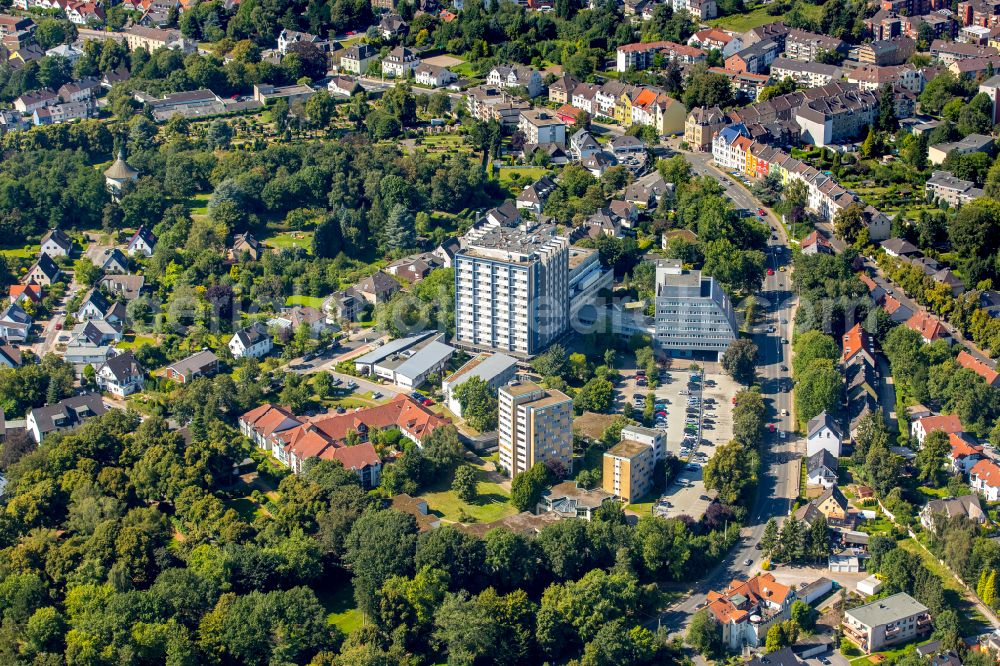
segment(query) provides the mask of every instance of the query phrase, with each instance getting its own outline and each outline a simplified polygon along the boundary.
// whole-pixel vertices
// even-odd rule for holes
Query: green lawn
[[[235,510],[239,515],[242,520],[251,523],[259,516],[264,515],[269,515],[268,511],[262,507],[252,497],[245,497],[225,501],[226,506]]]
[[[352,581],[350,577],[345,573],[338,575],[335,571],[334,574],[324,579],[315,589],[318,599],[328,613],[327,618],[328,623],[337,627],[347,635],[363,625],[363,614],[356,606]]]
[[[479,497],[473,505],[460,500],[451,488],[452,474],[419,496],[428,503],[429,511],[446,520],[459,521],[462,513],[480,522],[491,522],[517,513],[517,509],[508,503],[509,494],[502,486],[486,480],[486,473],[482,468],[476,467],[479,480],[477,486]]]
[[[519,177],[522,183],[528,178],[532,182],[542,177],[547,173],[547,169],[540,167],[513,167],[511,168],[503,168],[499,169],[499,180],[502,185],[509,185],[515,175]]]
[[[760,7],[750,12],[746,12],[717,19],[708,22],[710,25],[742,33],[759,26],[782,20],[784,15],[773,16],[767,13],[767,7]],[[802,15],[810,19],[818,19],[822,12],[822,5],[813,5],[801,2],[797,4]]]
[[[318,309],[322,309],[324,299],[320,297],[314,297],[302,295],[293,295],[286,298],[285,306],[293,306],[298,305],[312,307]]]
[[[156,338],[152,336],[130,334],[126,334],[121,342],[117,343],[116,347],[120,349],[139,349],[142,345],[147,344],[152,346],[156,346]]]
[[[192,217],[202,216],[207,215],[207,209],[208,203],[212,195],[208,193],[197,194],[178,202],[187,207]]]
[[[13,258],[25,258],[29,259],[34,257],[38,252],[40,246],[32,246],[34,245],[18,248],[0,249],[0,255]]]
[[[314,232],[310,231],[297,231],[293,232],[280,232],[265,238],[261,241],[269,247],[277,249],[283,249],[302,248],[311,254],[312,237]]]

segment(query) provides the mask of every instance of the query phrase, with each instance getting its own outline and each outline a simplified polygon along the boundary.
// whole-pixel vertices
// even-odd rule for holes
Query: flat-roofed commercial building
[[[662,349],[678,356],[691,356],[695,352],[713,352],[720,356],[736,338],[737,326],[735,315],[728,295],[714,278],[702,275],[699,270],[684,270],[679,260],[658,260],[656,268],[656,291],[655,342]]]

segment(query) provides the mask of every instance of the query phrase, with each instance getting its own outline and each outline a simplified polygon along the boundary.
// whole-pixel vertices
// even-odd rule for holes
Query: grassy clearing
[[[784,15],[773,16],[767,13],[767,7],[759,7],[753,11],[721,18],[707,22],[714,27],[719,27],[737,32],[744,32],[759,26],[777,21],[783,20]],[[813,5],[805,3],[796,3],[803,16],[811,20],[818,20],[822,13],[822,5]]]
[[[547,169],[540,167],[514,167],[512,168],[503,168],[499,169],[499,180],[501,184],[506,185],[510,184],[516,177],[522,182],[529,178],[532,182],[542,177],[547,173]]]
[[[134,334],[126,334],[121,342],[117,343],[116,347],[120,349],[138,349],[145,344],[155,346],[157,342],[155,337],[151,336]]]
[[[36,256],[39,250],[39,246],[32,246],[34,245],[18,248],[0,249],[0,256],[15,258],[30,259]]]
[[[322,309],[324,299],[320,297],[314,297],[302,295],[293,295],[286,298],[285,306],[294,306],[298,305],[312,307],[319,309]]]
[[[346,572],[340,575],[334,574],[323,581],[315,590],[318,599],[328,613],[327,618],[328,623],[337,627],[347,635],[363,625],[363,614],[356,606],[352,581]]]
[[[477,472],[478,484],[477,482],[478,498],[473,505],[460,500],[451,488],[453,474],[446,477],[420,495],[428,504],[428,510],[443,519],[453,521],[467,521],[471,518],[479,522],[491,522],[517,513],[517,509],[508,503],[509,495],[508,491],[498,484],[488,480],[486,471],[482,466],[471,465]]]
[[[262,241],[266,246],[280,250],[287,249],[301,248],[311,255],[312,236],[314,232],[310,231],[295,231],[293,232],[282,232],[266,237]]]
[[[208,212],[207,207],[212,194],[207,193],[200,193],[178,202],[187,207],[192,217],[206,216]]]

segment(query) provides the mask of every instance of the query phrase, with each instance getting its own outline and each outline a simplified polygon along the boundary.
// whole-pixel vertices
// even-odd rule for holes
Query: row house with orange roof
[[[740,652],[746,647],[756,648],[764,644],[767,633],[771,626],[790,618],[790,607],[797,598],[793,588],[778,583],[772,573],[764,573],[745,581],[734,581],[722,592],[710,591],[707,596],[707,607],[712,617],[721,627],[722,639],[731,652]]]
[[[949,433],[950,455],[952,470],[958,473],[969,474],[977,463],[985,458],[984,447],[970,440],[968,436],[962,433]]]
[[[947,415],[934,414],[921,417],[914,420],[911,424],[911,435],[918,443],[922,445],[925,439],[931,432],[940,431],[950,435],[954,434],[958,435],[964,432],[964,427],[958,415],[953,414]]]
[[[736,170],[755,178],[761,179],[775,173],[785,186],[793,180],[799,180],[806,185],[808,197],[807,208],[823,220],[832,221],[841,210],[853,204],[862,205],[871,239],[888,238],[891,225],[889,218],[873,207],[867,205],[854,193],[841,186],[829,175],[792,157],[782,150],[752,139],[750,131],[744,123],[737,123],[723,129],[716,134],[712,144],[713,158],[717,165],[728,170]]]
[[[987,500],[993,502],[1000,500],[1000,468],[993,461],[986,459],[982,459],[975,463],[969,473],[969,477],[970,487],[975,491],[984,495]]]
[[[929,344],[938,340],[944,340],[950,343],[952,339],[938,318],[923,310],[915,313],[904,323],[907,327],[919,333],[924,343]]]
[[[989,386],[994,387],[1000,386],[1000,373],[996,370],[995,365],[979,359],[973,356],[963,349],[956,358],[956,363],[963,368],[973,371],[982,378]]]
[[[381,460],[368,440],[372,430],[397,430],[406,438],[420,445],[438,427],[448,424],[450,420],[432,412],[405,395],[398,395],[392,400],[383,404],[340,414],[332,412],[314,417],[298,417],[286,408],[271,404],[265,404],[248,412],[239,418],[239,430],[259,448],[269,453],[296,474],[301,472],[306,461],[311,458],[341,461],[345,467],[358,473],[364,485],[369,488],[378,486],[381,470]],[[359,444],[347,445],[352,438]]]

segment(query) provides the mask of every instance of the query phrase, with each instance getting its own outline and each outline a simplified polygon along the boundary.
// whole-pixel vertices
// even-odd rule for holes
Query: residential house
[[[140,391],[144,388],[144,378],[145,372],[130,350],[121,354],[108,358],[106,362],[97,369],[96,378],[97,384],[100,389],[122,398]]]
[[[259,261],[265,251],[265,246],[248,232],[235,235],[231,246],[227,251],[227,259],[232,262],[239,261],[245,258],[254,261]]]
[[[541,75],[538,71],[523,65],[515,64],[513,65],[498,65],[492,68],[487,77],[486,81],[487,85],[496,87],[502,90],[519,87],[524,88],[531,99],[542,94],[543,84]]]
[[[265,326],[259,322],[247,327],[236,331],[230,340],[228,346],[234,358],[252,357],[259,359],[270,353],[273,348],[273,341]]]
[[[904,323],[910,329],[919,332],[924,343],[928,344],[937,340],[951,340],[950,336],[947,331],[938,319],[925,311],[920,311],[913,314],[911,318]]]
[[[757,74],[761,74],[767,71],[773,62],[781,52],[779,44],[776,40],[765,40],[745,47],[727,58],[725,62],[725,69],[730,71]]]
[[[572,101],[577,87],[583,84],[574,77],[567,74],[560,76],[548,86],[548,100],[559,105],[571,103],[575,106],[579,106]],[[588,113],[593,113],[589,109]]]
[[[382,17],[379,23],[378,29],[383,39],[389,41],[398,39],[405,36],[409,31],[409,24],[396,14],[389,14]]]
[[[11,284],[8,289],[9,301],[12,304],[17,304],[23,306],[24,301],[30,301],[34,303],[39,303],[42,298],[42,290],[40,286],[33,284],[21,285],[23,284]]]
[[[356,78],[348,76],[332,76],[327,87],[329,94],[342,97],[353,97],[353,95],[364,92],[363,88],[359,83]]]
[[[110,301],[98,288],[93,288],[88,291],[75,315],[77,321],[102,320],[116,327],[120,327],[125,321],[127,317],[126,308],[122,302]]]
[[[807,427],[807,436],[806,443],[807,447],[806,456],[811,457],[820,451],[826,450],[835,458],[839,458],[842,451],[842,441],[843,437],[841,429],[831,415],[824,411],[809,421]]]
[[[822,448],[812,455],[807,457],[805,462],[806,466],[806,470],[807,484],[811,486],[820,486],[827,488],[836,485],[838,477],[839,462],[837,458],[833,455],[826,448]]]
[[[13,103],[14,109],[25,115],[29,115],[36,110],[58,103],[59,99],[57,93],[50,89],[42,89],[25,93],[16,98]]]
[[[580,129],[570,137],[570,143],[569,147],[571,155],[575,161],[579,161],[592,156],[602,151],[602,147],[593,137],[590,132],[584,129]]]
[[[834,254],[834,248],[828,239],[824,236],[820,235],[818,231],[815,230],[800,241],[800,249],[802,253],[807,255],[820,254]]]
[[[909,642],[929,633],[932,629],[932,622],[927,607],[921,604],[908,594],[900,593],[845,611],[841,627],[844,637],[868,655]]]
[[[874,338],[858,323],[853,326],[848,332],[843,335],[842,342],[842,347],[843,351],[841,359],[841,364],[846,365],[852,361],[856,356],[861,356],[869,366],[874,366],[876,363]]]
[[[941,165],[949,154],[955,151],[962,155],[980,152],[990,152],[993,148],[993,137],[986,135],[973,133],[966,136],[958,141],[931,145],[928,150],[928,161],[935,165]]]
[[[61,86],[57,92],[60,98],[65,102],[82,102],[91,100],[96,97],[101,88],[100,82],[96,78],[86,77],[81,79],[69,82]]]
[[[327,330],[329,326],[326,320],[326,316],[321,310],[308,306],[294,306],[282,309],[280,313],[268,321],[268,327],[286,331],[293,334],[303,326],[308,327],[311,335],[316,336]]]
[[[422,63],[414,69],[415,78],[415,82],[420,85],[434,88],[438,88],[446,86],[456,81],[458,77],[448,68]]]
[[[196,43],[186,38],[178,30],[167,30],[154,27],[148,27],[140,25],[135,25],[125,31],[125,41],[130,51],[134,51],[139,48],[145,48],[150,54],[161,48],[167,48],[173,50],[179,50],[186,53],[196,51]]]
[[[100,280],[99,285],[102,289],[115,296],[119,296],[126,301],[132,301],[140,295],[144,287],[144,276],[140,275],[128,275],[115,274],[111,275],[106,275]]]
[[[925,185],[925,191],[928,198],[946,202],[953,207],[969,203],[978,198],[982,197],[984,193],[982,188],[975,187],[975,183],[955,177],[951,172],[934,170]]]
[[[17,368],[21,366],[23,361],[22,355],[18,347],[13,346],[4,338],[0,338],[0,368]],[[0,427],[0,437],[2,437],[2,427]],[[1,415],[3,410],[0,410]]]
[[[195,353],[166,367],[165,375],[170,379],[181,384],[188,383],[199,377],[211,377],[217,373],[219,366],[219,361],[215,353],[207,349]]]
[[[801,29],[792,28],[786,32],[782,51],[783,50],[788,58],[805,62],[815,62],[819,60],[821,55],[825,53],[835,53],[845,51],[847,47],[846,43],[839,39],[831,36],[809,32]]]
[[[791,79],[798,85],[806,88],[824,86],[836,80],[843,78],[844,71],[841,67],[809,61],[803,61],[782,57],[778,57],[773,60],[770,67],[771,78],[778,80]]]
[[[778,583],[772,573],[763,573],[746,581],[733,581],[723,592],[709,591],[706,604],[711,617],[721,626],[722,641],[729,651],[738,652],[746,646],[756,647],[763,646],[768,630],[773,626],[790,618],[790,607],[797,597],[793,588]]]
[[[831,485],[819,497],[802,506],[793,513],[795,518],[810,525],[821,515],[825,518],[829,526],[853,529],[859,518],[857,513],[852,511],[846,498],[837,485]]]
[[[949,41],[941,39],[935,39],[931,43],[929,51],[931,56],[937,59],[946,66],[950,65],[964,59],[994,56],[999,52],[995,48]]]
[[[706,54],[697,48],[668,41],[658,41],[654,42],[626,44],[618,47],[616,53],[616,68],[618,72],[624,72],[630,69],[641,70],[646,69],[652,66],[657,55],[661,56],[666,60],[673,60],[681,64],[690,64],[706,59]]]
[[[544,109],[529,109],[521,112],[518,128],[524,136],[526,144],[537,145],[554,143],[560,146],[565,145],[566,135],[566,124],[560,119]]]
[[[98,393],[90,393],[70,397],[51,405],[29,409],[26,416],[26,428],[36,443],[40,444],[47,434],[77,427],[89,419],[105,414],[108,410]]]
[[[22,280],[25,284],[33,284],[45,287],[59,281],[62,272],[48,254],[43,253],[39,257],[37,261],[29,268]]]
[[[912,65],[904,64],[892,66],[862,65],[851,70],[846,77],[848,82],[858,85],[860,89],[876,92],[880,91],[887,85],[894,87],[899,87],[918,95],[926,85],[925,71],[916,68]]]
[[[9,342],[24,343],[29,336],[33,320],[25,311],[21,306],[16,303],[11,303],[0,315],[0,336]]]
[[[992,460],[984,459],[976,463],[969,472],[969,479],[970,487],[975,491],[982,494],[988,501],[993,502],[1000,501],[1000,468]]]
[[[709,28],[694,33],[688,40],[687,44],[708,51],[717,50],[721,52],[723,59],[740,50],[743,46],[742,38],[738,35],[731,34],[717,28]]]
[[[881,242],[880,245],[887,255],[894,257],[904,257],[919,254],[919,249],[911,243],[901,238],[891,238]]]
[[[383,76],[391,78],[405,78],[411,70],[415,70],[420,65],[421,61],[416,52],[407,47],[399,46],[390,51],[388,55],[381,62]]]
[[[696,107],[688,115],[685,122],[684,141],[694,150],[702,152],[711,150],[713,136],[727,125],[728,119],[719,107],[712,107],[708,108]]]
[[[127,258],[123,252],[116,248],[110,248],[93,245],[84,253],[84,257],[88,259],[91,263],[106,273],[119,274],[128,273],[129,267],[129,263]]]
[[[877,40],[864,44],[858,48],[858,60],[862,63],[878,66],[887,66],[900,65],[906,62],[916,51],[916,41],[909,37],[900,35],[889,39]]]
[[[937,415],[927,416],[913,420],[911,424],[911,435],[921,446],[928,434],[935,431],[941,431],[947,434],[958,434],[963,432],[964,428],[959,417],[953,413],[949,415]]]
[[[575,481],[570,480],[557,484],[543,492],[540,500],[536,507],[536,514],[553,513],[563,518],[578,518],[589,521],[593,518],[595,512],[605,504],[614,500],[614,495],[601,489],[590,490],[579,487]]]
[[[935,530],[935,516],[942,515],[947,520],[963,516],[973,522],[983,525],[989,522],[986,514],[981,505],[979,495],[969,494],[960,497],[930,500],[920,512],[920,520],[923,527],[928,530]]]
[[[994,365],[978,359],[962,349],[956,358],[956,362],[959,366],[972,371],[979,375],[989,385],[993,387],[1000,387],[1000,375],[995,368]]]
[[[373,305],[377,305],[388,301],[401,288],[399,283],[383,271],[379,270],[372,275],[367,277],[355,284],[353,288],[364,300]]]
[[[323,309],[327,316],[327,321],[332,323],[340,321],[354,321],[360,313],[366,310],[369,304],[365,298],[352,287],[350,287],[342,291],[334,293],[323,302]]]
[[[63,355],[64,361],[79,368],[90,365],[96,368],[105,363],[115,352],[114,345],[122,339],[121,331],[105,321],[98,319],[79,323],[72,330]]]
[[[367,74],[371,64],[377,60],[378,53],[372,46],[366,43],[357,42],[347,47],[343,52],[340,58],[340,69],[345,72],[359,76]]]
[[[970,440],[968,435],[961,433],[949,433],[949,441],[951,449],[949,456],[951,463],[952,470],[957,473],[968,474],[975,465],[977,463],[984,458],[984,447]]]
[[[526,186],[519,195],[515,202],[516,208],[529,210],[537,215],[541,213],[545,202],[550,194],[555,190],[556,184],[547,174],[531,185]]]
[[[73,249],[73,241],[61,229],[52,229],[41,238],[39,254],[45,254],[52,258],[63,257],[68,257],[71,253]]]
[[[277,38],[277,49],[279,54],[283,56],[288,53],[288,49],[291,45],[300,43],[311,44],[315,45],[322,50],[325,50],[325,41],[319,37],[309,33],[286,29],[282,29]]]
[[[156,243],[156,237],[146,225],[141,225],[128,242],[126,251],[129,256],[133,256],[140,255],[146,257],[152,256]]]

